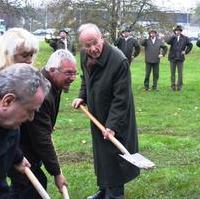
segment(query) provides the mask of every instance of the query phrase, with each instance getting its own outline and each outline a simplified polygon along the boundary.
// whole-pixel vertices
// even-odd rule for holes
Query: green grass
[[[200,198],[200,191],[199,187],[200,183],[200,140],[199,136],[200,130],[200,93],[199,89],[200,79],[200,49],[194,48],[190,55],[187,56],[184,66],[184,82],[183,91],[179,92],[173,92],[170,88],[170,73],[168,60],[165,58],[161,61],[160,68],[159,92],[146,92],[143,90],[144,70],[144,56],[142,54],[134,60],[131,67],[133,90],[135,101],[138,128],[139,132],[140,153],[148,157],[156,163],[156,169],[149,171],[142,171],[139,177],[126,185],[125,194],[125,199],[196,199]],[[60,110],[56,125],[56,129],[53,135],[54,141],[63,172],[69,183],[69,192],[71,199],[84,199],[97,190],[93,167],[91,139],[88,119],[78,110],[73,110],[71,107],[72,100],[77,97],[80,85],[80,77],[72,84],[70,92],[62,95]],[[39,54],[37,59],[36,66],[40,67],[44,66],[51,52],[47,44],[42,43]],[[62,198],[55,186],[52,177],[48,175],[49,182],[48,187],[48,192],[53,199],[57,199]],[[77,55],[77,60],[79,64],[79,58]]]

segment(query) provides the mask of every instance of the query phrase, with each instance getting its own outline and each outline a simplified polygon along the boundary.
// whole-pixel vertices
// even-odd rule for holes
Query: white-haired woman
[[[5,32],[5,34],[0,37],[0,70],[15,63],[25,63],[30,64],[32,63],[37,52],[39,47],[39,43],[37,39],[33,34],[26,30],[22,28],[12,28]]]

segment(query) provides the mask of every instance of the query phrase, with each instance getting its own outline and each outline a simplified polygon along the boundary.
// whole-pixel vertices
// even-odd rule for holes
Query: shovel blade
[[[134,153],[136,154],[123,154],[125,155],[119,154],[119,155],[126,160],[132,164],[138,167],[138,168],[145,169],[150,169],[155,167],[155,164],[153,162],[146,158],[142,155],[138,153]]]

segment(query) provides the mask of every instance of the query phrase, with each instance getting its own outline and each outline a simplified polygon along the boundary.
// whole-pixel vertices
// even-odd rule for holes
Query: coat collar
[[[106,65],[106,63],[109,57],[110,57],[111,49],[112,48],[108,43],[104,41],[102,52],[99,58],[96,59],[96,64],[94,65],[97,65],[101,67],[105,67]]]

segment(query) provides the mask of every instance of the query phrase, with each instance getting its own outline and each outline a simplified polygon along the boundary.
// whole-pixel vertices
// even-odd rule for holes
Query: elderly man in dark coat
[[[99,29],[95,24],[84,24],[79,29],[79,40],[83,48],[81,52],[81,67],[83,72],[81,88],[79,98],[75,99],[72,104],[74,108],[78,108],[82,103],[86,103],[89,110],[101,123],[105,125],[106,130],[102,132],[93,124],[91,124],[95,173],[97,177],[97,184],[99,187],[99,191],[94,195],[87,198],[89,199],[102,199],[106,198],[113,199],[120,199],[124,198],[124,184],[135,178],[139,175],[139,169],[118,156],[120,152],[108,139],[108,134],[114,135],[127,149],[130,153],[134,153],[138,152],[138,143],[134,105],[132,93],[130,71],[128,61],[121,51],[105,42]]]
[[[158,38],[157,33],[158,32],[154,29],[150,29],[149,32],[149,38],[141,41],[141,45],[144,46],[145,50],[145,64],[146,62],[145,73],[144,86],[146,91],[150,90],[149,89],[149,81],[151,70],[153,70],[153,83],[152,90],[157,90],[157,84],[159,76],[159,68],[160,58],[164,56],[166,56],[165,55],[167,51],[167,47],[162,40]]]
[[[46,190],[47,186],[47,179],[41,167],[43,162],[46,169],[54,178],[55,184],[61,193],[63,185],[67,185],[65,178],[62,174],[56,153],[53,143],[51,133],[52,135],[53,130],[59,110],[60,98],[63,89],[68,90],[70,85],[74,80],[76,76],[76,62],[74,56],[67,50],[61,49],[54,52],[49,59],[46,66],[42,71],[42,74],[49,80],[51,84],[51,88],[49,93],[38,112],[36,113],[33,121],[24,123],[21,127],[21,136],[20,145],[23,152],[32,165],[31,168],[33,172],[37,177]],[[11,182],[14,193],[18,193],[21,199],[37,199],[41,198],[39,195],[29,182],[19,173],[11,173],[10,175],[12,180]]]
[[[185,54],[188,54],[192,49],[193,45],[187,36],[183,35],[182,32],[183,29],[182,28],[179,24],[174,30],[174,35],[168,38],[166,41],[170,46],[170,48],[168,58],[170,62],[171,76],[171,87],[173,91],[179,91],[182,89],[183,83],[183,65],[185,58]],[[176,83],[175,72],[176,74],[176,67],[178,71],[178,76],[177,85]]]

